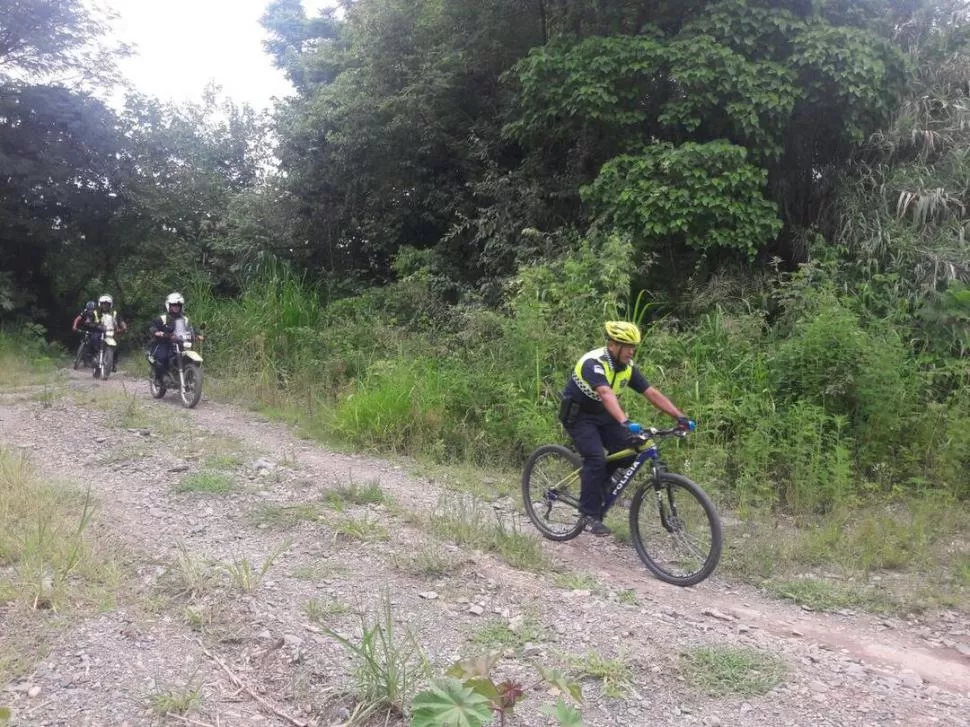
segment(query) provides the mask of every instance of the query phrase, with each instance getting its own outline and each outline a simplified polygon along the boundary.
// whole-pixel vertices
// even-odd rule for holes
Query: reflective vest
[[[627,386],[633,373],[633,365],[627,366],[621,371],[616,371],[613,366],[613,362],[607,348],[603,347],[589,352],[580,358],[575,368],[571,378],[585,395],[597,401],[601,400],[600,395],[596,392],[591,384],[583,378],[582,371],[584,364],[591,359],[598,361],[603,367],[606,378],[612,390],[618,396]]]
[[[162,325],[167,325],[167,314],[161,314],[160,318]],[[188,317],[183,315],[182,318],[184,321],[187,328],[189,321]]]
[[[99,323],[101,322],[102,312],[96,308],[94,318],[95,322]],[[109,315],[113,316],[114,321],[118,321],[120,317],[120,313],[116,311],[110,311]]]

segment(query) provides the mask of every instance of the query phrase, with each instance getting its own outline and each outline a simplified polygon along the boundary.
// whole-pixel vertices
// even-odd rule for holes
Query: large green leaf
[[[582,727],[583,723],[581,714],[576,708],[566,703],[561,698],[553,705],[546,705],[540,711],[545,714],[556,719],[561,727]]]
[[[493,716],[488,699],[455,679],[448,678],[434,681],[428,689],[418,694],[413,702],[412,727],[481,727],[489,723]]]
[[[475,677],[488,678],[491,670],[497,662],[500,656],[500,652],[493,652],[488,654],[461,660],[457,662],[447,671],[447,675],[462,680],[466,680]]]
[[[561,671],[557,669],[545,669],[537,664],[536,667],[544,680],[564,693],[568,694],[578,703],[582,703],[583,699],[581,691],[581,687],[579,683],[570,679]]]

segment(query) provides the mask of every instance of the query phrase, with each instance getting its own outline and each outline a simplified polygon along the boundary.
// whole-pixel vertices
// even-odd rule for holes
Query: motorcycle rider
[[[184,297],[178,292],[173,292],[165,298],[165,308],[166,312],[154,319],[150,327],[153,343],[150,353],[150,357],[153,362],[155,380],[160,385],[168,371],[174,351],[172,339],[187,333],[192,333],[188,317],[184,315]]]
[[[94,344],[94,338],[99,326],[97,319],[96,305],[94,301],[87,301],[83,310],[74,319],[72,325],[72,331],[77,332],[88,332],[89,336],[86,343],[86,348],[83,354],[83,358],[87,360],[91,358],[95,349]]]
[[[104,294],[98,298],[98,305],[95,314],[95,319],[99,327],[99,336],[98,340],[100,343],[100,328],[106,315],[110,315],[113,319],[115,328],[118,333],[123,333],[127,328],[118,311],[113,309],[113,297],[109,294]],[[117,354],[113,360],[112,370],[114,373],[117,369]]]

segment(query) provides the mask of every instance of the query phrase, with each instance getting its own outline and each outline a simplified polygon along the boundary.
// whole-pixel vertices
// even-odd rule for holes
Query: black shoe
[[[597,537],[604,537],[612,534],[611,529],[606,526],[598,517],[586,515],[585,518],[585,529],[593,535]]]

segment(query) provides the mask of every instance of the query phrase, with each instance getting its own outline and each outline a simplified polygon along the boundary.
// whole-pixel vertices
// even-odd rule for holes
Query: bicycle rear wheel
[[[717,566],[722,551],[722,529],[716,510],[708,497],[699,486],[683,476],[671,473],[661,473],[658,486],[644,485],[635,493],[630,509],[630,534],[638,554],[648,569],[658,578],[668,583],[681,586],[695,585],[709,576]]]
[[[583,531],[584,525],[579,508],[581,457],[573,451],[560,445],[545,445],[532,452],[525,465],[522,478],[522,491],[525,508],[530,519],[544,537],[556,541],[565,541],[576,537]]]

